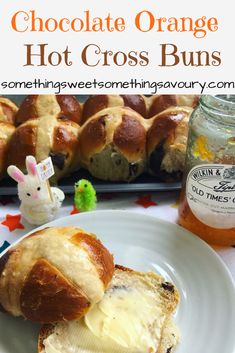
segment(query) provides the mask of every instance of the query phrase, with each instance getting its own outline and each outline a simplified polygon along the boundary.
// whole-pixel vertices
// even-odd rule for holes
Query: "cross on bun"
[[[146,98],[141,95],[93,95],[88,98],[84,104],[83,108],[82,119],[82,124],[86,122],[90,117],[94,115],[98,112],[106,108],[117,107],[128,107],[134,110],[144,117],[147,117],[147,111]]]
[[[10,123],[14,125],[15,121],[15,116],[18,110],[18,109],[17,105],[10,100],[6,98],[2,97],[0,97],[0,122],[5,122]]]
[[[0,179],[5,176],[6,172],[6,163],[7,150],[9,142],[9,141],[15,130],[15,128],[12,124],[5,122],[1,122],[0,120]]]
[[[16,316],[21,316],[33,321],[43,323],[51,323],[77,319],[84,315],[92,305],[98,302],[102,299],[105,290],[112,278],[114,269],[113,258],[109,252],[94,235],[76,227],[63,227],[59,228],[47,228],[31,234],[10,250],[0,259],[0,302],[2,310]]]
[[[118,181],[129,181],[134,179],[144,171],[146,162],[146,145],[147,125],[141,115],[129,108],[124,107],[114,107],[102,110],[89,119],[80,129],[78,146],[80,163],[95,177],[105,180]]]
[[[57,115],[46,115],[39,119],[30,120],[21,125],[17,128],[10,141],[9,144],[7,156],[7,161],[8,165],[16,165],[19,169],[24,170],[25,168],[25,159],[27,155],[31,155],[35,157],[38,163],[49,156],[53,159],[52,160],[55,170],[55,174],[52,178],[52,181],[56,181],[65,175],[76,169],[77,167],[74,163],[74,154],[76,150],[79,127],[77,124],[72,121],[62,121],[57,119]]]
[[[30,95],[25,98],[20,107],[15,119],[17,126],[27,121],[28,120],[40,118],[46,115],[57,115],[58,119],[66,120],[70,120],[75,122],[79,124],[81,116],[81,106],[75,96],[69,95]]]
[[[168,108],[173,107],[180,107],[182,106],[194,108],[198,105],[199,100],[199,96],[195,95],[155,95],[157,96],[152,96],[148,98],[148,103],[149,107],[148,116],[152,117],[163,111]]]
[[[188,107],[172,107],[167,109],[150,119],[151,123],[151,126],[148,131],[147,140],[148,170],[152,174],[166,180],[172,177],[175,179],[180,179],[184,170],[186,149],[187,144],[188,126],[189,117],[192,111],[192,109]]]

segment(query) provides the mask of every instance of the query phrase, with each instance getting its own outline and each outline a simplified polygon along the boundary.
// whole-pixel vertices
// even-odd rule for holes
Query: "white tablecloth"
[[[176,222],[177,218],[177,201],[179,196],[178,192],[156,192],[154,193],[147,193],[115,194],[99,194],[98,197],[97,210],[110,209],[128,210],[153,216],[172,222]],[[22,236],[33,229],[26,221],[22,219],[19,210],[19,202],[17,197],[0,197],[0,253],[8,246]],[[215,251],[220,255],[235,280],[235,247],[214,247]],[[67,195],[62,207],[58,213],[57,218],[70,215],[73,210],[73,195],[69,196]]]

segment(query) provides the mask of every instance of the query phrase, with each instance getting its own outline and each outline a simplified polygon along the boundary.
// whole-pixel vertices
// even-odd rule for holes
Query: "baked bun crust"
[[[88,98],[84,104],[83,108],[82,119],[82,124],[86,122],[90,117],[94,115],[98,112],[104,109],[114,107],[128,107],[134,110],[144,117],[147,117],[147,111],[146,98],[141,95],[93,95]]]
[[[15,130],[15,128],[12,124],[5,122],[1,122],[0,120],[0,179],[5,176],[6,172],[6,166],[7,160],[6,162],[8,143],[9,145],[9,141]]]
[[[165,110],[171,107],[182,107],[180,106],[195,108],[198,104],[199,100],[199,96],[197,95],[157,95],[148,98],[149,109],[148,114],[149,117],[152,117]]]
[[[34,155],[38,163],[49,156],[51,156],[55,170],[55,174],[52,179],[55,181],[68,174],[77,168],[74,162],[74,157],[77,147],[79,126],[71,120],[64,121],[57,119],[57,116],[48,115],[38,119],[30,120],[19,126],[15,131],[9,143],[7,158],[7,164],[10,165],[12,164],[23,170],[25,169],[25,159],[27,155]]]
[[[172,177],[175,179],[180,179],[184,170],[188,130],[188,125],[189,117],[192,111],[192,109],[188,107],[170,107],[149,120],[151,120],[151,126],[148,132],[147,141],[148,171],[152,174],[157,176],[165,180]]]
[[[13,124],[14,126],[15,120],[15,116],[18,110],[18,108],[16,104],[11,101],[11,100],[0,96],[0,122],[4,122]]]
[[[75,96],[69,95],[30,95],[25,98],[20,107],[15,119],[17,126],[29,120],[43,117],[46,115],[57,115],[58,119],[66,120],[70,120],[75,122],[79,124],[81,116],[81,106]]]
[[[145,119],[136,112],[129,108],[123,107],[106,108],[99,112],[89,119],[81,128],[79,134],[79,141],[78,145],[79,151],[79,158],[82,165],[94,176],[103,180],[120,181],[129,181],[134,179],[144,171],[146,160],[146,143],[147,127]]]
[[[50,323],[78,319],[86,313],[91,306],[102,299],[104,292],[112,277],[114,269],[113,258],[109,252],[95,236],[79,228],[73,227],[62,227],[60,228],[47,228],[36,232],[27,237],[3,256],[0,260],[0,302],[3,309],[14,316],[23,316],[27,319],[37,322]]]

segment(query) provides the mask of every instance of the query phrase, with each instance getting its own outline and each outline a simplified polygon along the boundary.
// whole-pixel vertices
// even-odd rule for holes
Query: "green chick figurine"
[[[97,200],[96,196],[96,192],[91,182],[85,179],[82,179],[75,183],[75,191],[74,202],[75,206],[78,211],[83,212],[94,210],[96,207]]]

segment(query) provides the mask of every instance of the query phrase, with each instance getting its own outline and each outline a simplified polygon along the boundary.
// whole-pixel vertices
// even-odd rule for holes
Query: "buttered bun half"
[[[146,273],[134,271],[120,266],[116,266],[113,278],[105,293],[104,297],[99,303],[95,304],[92,308],[82,319],[53,325],[43,326],[39,337],[38,348],[39,353],[115,353],[173,353],[180,336],[179,331],[173,321],[173,315],[179,301],[179,295],[175,286],[154,273]]]
[[[36,232],[25,238],[19,243],[8,251],[0,260],[0,309],[15,316],[20,316],[33,321],[43,323],[51,323],[78,319],[88,311],[90,307],[101,300],[108,285],[112,278],[114,269],[113,257],[95,235],[76,227],[60,227],[58,228],[46,228]]]

